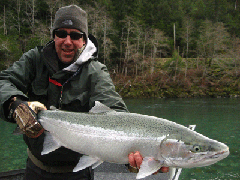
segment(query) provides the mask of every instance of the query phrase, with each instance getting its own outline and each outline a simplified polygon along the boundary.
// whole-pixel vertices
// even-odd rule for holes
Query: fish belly
[[[104,161],[116,163],[121,164],[128,164],[128,154],[135,151],[140,151],[143,156],[156,157],[160,146],[160,142],[155,138],[141,137],[134,135],[129,135],[123,132],[115,131],[98,127],[93,127],[84,125],[72,124],[71,123],[58,120],[48,120],[42,123],[43,127],[50,132],[53,137],[63,146],[79,153],[92,156],[97,157]]]

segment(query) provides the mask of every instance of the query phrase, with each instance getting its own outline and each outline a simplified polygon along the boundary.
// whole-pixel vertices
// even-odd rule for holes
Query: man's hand
[[[47,110],[47,109],[44,104],[41,103],[37,101],[32,101],[34,102],[28,102],[28,106],[37,114],[39,111],[43,110]]]
[[[32,138],[36,138],[41,135],[44,131],[43,127],[41,125],[37,120],[36,118],[37,118],[36,114],[41,110],[45,110],[47,109],[44,105],[39,102],[29,102],[18,100],[16,98],[11,102],[10,107],[10,115],[16,122],[19,126],[19,127],[28,137]]]
[[[129,162],[130,166],[136,168],[140,169],[140,167],[142,163],[143,158],[140,153],[141,152],[137,151],[134,153],[130,153],[129,156]]]
[[[137,172],[138,168],[139,170],[142,163],[143,158],[140,153],[141,152],[137,151],[134,153],[130,153],[128,157],[129,159],[130,168],[129,169],[130,172]],[[169,167],[161,167],[158,171],[153,174],[157,174],[158,172],[167,173],[169,171]]]

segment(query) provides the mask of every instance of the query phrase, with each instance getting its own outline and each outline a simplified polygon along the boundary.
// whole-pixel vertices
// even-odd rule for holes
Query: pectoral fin
[[[143,160],[136,178],[137,179],[145,178],[145,177],[150,175],[156,172],[161,168],[161,164],[160,161],[158,161],[151,157],[145,157]]]
[[[45,131],[44,143],[43,144],[43,149],[41,153],[41,155],[44,155],[54,151],[59,148],[61,147],[61,146],[60,142],[53,137],[49,132]]]
[[[24,133],[19,127],[18,125],[13,132],[12,134],[15,135],[20,135],[24,134]]]
[[[96,157],[93,157],[84,155],[84,156],[81,157],[78,163],[74,169],[73,168],[73,172],[76,172],[84,169],[90,166],[93,166],[93,170],[95,168],[103,162],[102,160]]]

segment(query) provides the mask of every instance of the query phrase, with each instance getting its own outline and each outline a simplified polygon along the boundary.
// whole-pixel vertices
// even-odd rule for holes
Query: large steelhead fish
[[[89,166],[95,167],[99,165],[104,161],[120,164],[128,164],[128,154],[135,151],[139,151],[144,158],[138,174],[136,178],[140,179],[152,174],[158,170],[162,166],[168,167],[187,168],[206,166],[213,164],[229,155],[229,150],[228,146],[220,142],[213,140],[183,126],[174,122],[152,116],[143,115],[134,113],[117,112],[98,102],[95,102],[95,106],[91,109],[89,113],[77,113],[58,110],[48,110],[42,111],[38,114],[39,120],[46,131],[43,148],[42,155],[47,154],[63,146],[84,155],[74,169],[74,172],[84,169]]]

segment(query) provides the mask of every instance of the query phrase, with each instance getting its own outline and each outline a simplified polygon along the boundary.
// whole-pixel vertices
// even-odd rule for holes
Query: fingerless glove
[[[28,106],[28,102],[16,99],[15,97],[10,104],[9,110],[10,110],[8,119],[9,118],[13,118],[18,125],[19,127],[26,135],[27,136],[31,138],[36,138],[42,134],[44,130],[40,123],[37,120],[37,116],[35,112]]]

